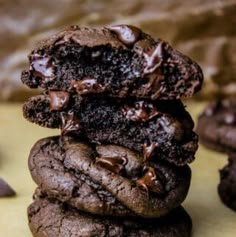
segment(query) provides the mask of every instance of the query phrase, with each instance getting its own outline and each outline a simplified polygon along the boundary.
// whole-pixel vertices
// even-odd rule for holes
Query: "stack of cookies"
[[[97,236],[143,236],[188,237],[191,233],[191,218],[180,205],[186,198],[190,185],[191,171],[187,164],[193,161],[198,145],[198,137],[193,131],[194,123],[179,98],[190,97],[201,88],[203,77],[200,67],[188,58],[172,48],[160,39],[154,39],[134,26],[120,25],[106,28],[91,29],[74,26],[53,36],[39,45],[29,56],[30,68],[22,73],[22,82],[31,88],[43,88],[43,93],[28,100],[23,107],[23,112],[26,119],[41,126],[61,129],[61,136],[51,137],[42,139],[33,146],[29,158],[29,167],[32,177],[38,186],[34,196],[34,201],[28,209],[29,224],[33,235],[38,237]]]

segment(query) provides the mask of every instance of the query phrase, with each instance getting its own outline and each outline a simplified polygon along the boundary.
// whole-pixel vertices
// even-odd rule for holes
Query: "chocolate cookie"
[[[86,97],[81,97],[77,95],[72,95],[63,91],[50,91],[48,95],[42,95],[30,98],[23,107],[24,115],[29,121],[51,128],[61,128],[63,135],[68,134],[85,137],[92,143],[101,144],[112,144],[121,145],[144,154],[145,159],[153,159],[166,160],[177,165],[184,165],[189,162],[193,161],[195,153],[198,147],[198,137],[193,131],[194,124],[190,116],[180,101],[167,101],[127,100],[122,99],[110,100],[106,98]]]
[[[29,169],[34,180],[43,192],[49,196],[68,203],[76,208],[93,214],[119,216],[129,216],[158,217],[167,214],[169,211],[178,206],[183,202],[188,192],[191,176],[191,172],[189,166],[177,167],[156,159],[155,162],[144,162],[144,157],[126,148],[113,145],[102,145],[92,146],[69,137],[52,137],[40,140],[34,146],[31,151],[29,159]]]
[[[134,26],[121,25],[104,28],[90,29],[77,26],[73,26],[53,36],[49,39],[41,43],[29,56],[30,68],[22,73],[22,82],[32,88],[42,87],[47,89],[72,91],[76,92],[80,95],[101,93],[108,96],[117,97],[134,97],[155,99],[177,99],[191,96],[198,91],[201,87],[203,76],[201,69],[197,64],[187,57],[175,50],[167,43],[159,39],[155,40]]]
[[[37,199],[29,206],[28,211],[29,225],[34,237],[81,237],[86,236],[109,237],[113,236],[120,237],[128,236],[127,237],[188,237],[191,235],[192,224],[191,219],[184,209],[180,207],[165,217],[158,219],[133,219],[129,218],[123,219],[92,216],[76,210],[67,205],[58,202],[54,200],[41,199]]]
[[[218,192],[221,199],[224,204],[230,208],[236,211],[236,154],[230,154],[229,159],[229,163],[221,170],[220,171],[220,183],[218,187]]]
[[[219,101],[213,102],[208,105],[204,111],[199,117],[198,122],[197,129],[198,135],[199,133],[201,143],[208,147],[218,151],[227,152],[234,152],[236,148],[236,98],[232,98]]]

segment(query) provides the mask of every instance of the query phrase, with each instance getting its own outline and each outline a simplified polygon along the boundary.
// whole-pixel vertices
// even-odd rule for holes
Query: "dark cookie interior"
[[[29,160],[29,167],[33,178],[40,188],[47,196],[55,198],[63,202],[66,202],[79,209],[90,213],[102,215],[127,216],[158,217],[164,215],[174,208],[180,205],[184,200],[187,194],[190,184],[191,172],[188,166],[176,167],[162,161],[150,162],[145,162],[142,156],[123,147],[111,145],[102,145],[93,147],[69,137],[53,137],[40,140],[32,149]]]
[[[234,152],[235,148],[236,140],[236,126],[235,128],[236,120],[236,101],[235,97],[230,99],[227,99],[220,101],[210,103],[205,109],[203,113],[199,117],[197,127],[197,131],[199,134],[201,143],[213,149],[218,151],[229,152]]]
[[[236,156],[235,154],[231,154],[229,158],[229,163],[221,170],[220,171],[220,183],[218,187],[218,192],[223,203],[230,208],[236,211]]]
[[[39,87],[57,90],[76,91],[79,95],[102,93],[102,94],[117,97],[137,97],[154,99],[175,99],[191,96],[201,88],[203,77],[202,72],[199,66],[188,58],[170,47],[167,43],[160,40],[155,40],[138,29],[130,26],[118,26],[118,27],[98,29],[90,29],[77,27],[73,27],[58,34],[42,44],[30,54],[29,58],[30,64],[30,69],[22,73],[22,82],[33,88]]]
[[[65,204],[61,204],[55,200],[39,199],[38,198],[29,206],[28,211],[29,225],[32,232],[35,237],[56,237],[87,236],[108,237],[117,236],[138,237],[151,237],[149,236],[158,237],[189,237],[191,233],[192,225],[191,219],[185,210],[181,207],[173,211],[165,217],[160,219],[151,219],[147,220],[126,218],[125,220],[101,217],[92,216],[76,210]]]
[[[92,143],[113,144],[120,145],[137,151],[144,155],[146,159],[153,157],[171,162],[177,165],[183,165],[192,161],[198,146],[198,137],[193,131],[194,124],[190,116],[180,101],[155,101],[155,102],[139,100],[124,100],[122,99],[110,100],[106,98],[88,97],[80,97],[76,95],[71,95],[66,92],[57,92],[50,91],[49,95],[44,95],[33,97],[24,105],[24,116],[30,121],[46,127],[55,128],[61,128],[63,134],[67,134],[85,137]],[[59,93],[59,97],[54,94]]]

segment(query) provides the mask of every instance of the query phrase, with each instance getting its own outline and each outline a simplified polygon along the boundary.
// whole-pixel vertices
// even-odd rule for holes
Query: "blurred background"
[[[230,96],[236,93],[236,0],[124,0],[47,0],[0,0],[0,101],[23,101],[34,92],[21,85],[20,76],[22,69],[27,67],[27,55],[37,42],[42,39],[69,25],[77,24],[87,26],[95,26],[117,24],[132,24],[141,28],[156,37],[162,38],[172,44],[179,50],[193,58],[202,66],[205,76],[205,83],[203,89],[196,97],[198,99],[212,99],[218,97]]]

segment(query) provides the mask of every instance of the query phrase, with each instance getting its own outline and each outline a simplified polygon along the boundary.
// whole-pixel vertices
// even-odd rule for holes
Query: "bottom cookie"
[[[107,237],[112,236],[122,236],[145,237],[149,236],[162,237],[189,237],[191,234],[192,224],[191,219],[181,206],[166,216],[160,219],[122,219],[114,218],[116,219],[92,216],[71,208],[67,205],[58,202],[54,200],[43,199],[38,198],[29,206],[28,211],[29,225],[34,237],[83,237],[96,236],[100,237],[105,236]]]
[[[229,162],[220,172],[220,183],[218,187],[218,192],[221,199],[224,204],[230,208],[236,211],[236,154],[231,154],[229,158]]]

